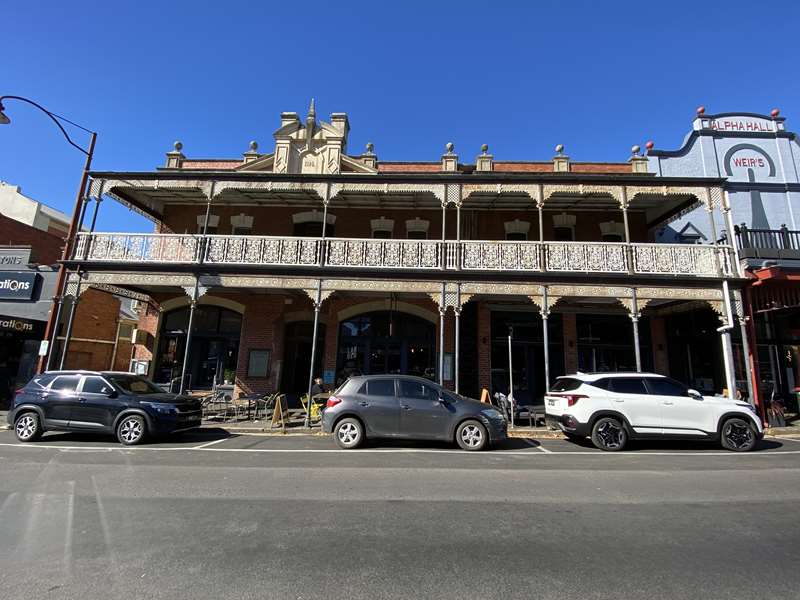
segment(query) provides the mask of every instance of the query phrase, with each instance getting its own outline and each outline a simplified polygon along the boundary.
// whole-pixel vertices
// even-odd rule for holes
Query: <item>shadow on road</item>
[[[651,451],[722,451],[723,449],[719,442],[694,440],[630,440],[622,452]],[[777,441],[764,439],[760,441],[752,452],[758,452],[781,449],[785,445]],[[574,438],[565,442],[582,449],[602,451],[596,448],[589,438]]]
[[[200,430],[195,430],[168,435],[150,436],[141,444],[133,447],[143,447],[166,444],[173,446],[190,445],[234,437],[232,434],[221,428],[204,428]],[[111,444],[121,448],[125,447],[112,435],[75,432],[48,432],[35,444],[44,446],[51,445],[80,444],[89,447],[106,447]]]

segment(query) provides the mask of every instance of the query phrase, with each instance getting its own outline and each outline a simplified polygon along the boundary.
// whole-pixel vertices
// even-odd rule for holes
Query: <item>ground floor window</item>
[[[407,374],[436,379],[436,325],[420,317],[397,311],[379,311],[356,316],[340,323],[338,342],[336,380],[337,385],[353,375],[368,374]]]
[[[632,321],[627,315],[604,315],[576,314],[578,362],[578,370],[584,372],[626,372],[636,371],[636,363]],[[639,321],[639,332],[640,354],[643,371],[653,371],[650,337],[650,325],[648,317],[641,317]]]
[[[511,335],[511,355],[514,393],[517,403],[521,405],[541,405],[546,388],[545,377],[545,362],[543,340],[543,322],[538,312],[530,310],[517,312],[491,311],[491,393],[509,394],[509,335]],[[551,314],[548,319],[549,361],[551,382],[557,377],[564,374],[564,361],[562,319],[560,314]]]
[[[239,313],[222,307],[200,305],[196,308],[194,317],[187,369],[186,389],[210,389],[215,385],[228,381],[232,383],[235,379],[242,317]],[[185,354],[189,314],[189,308],[185,307],[168,312],[164,315],[161,326],[154,378],[157,383],[168,383],[179,382]]]

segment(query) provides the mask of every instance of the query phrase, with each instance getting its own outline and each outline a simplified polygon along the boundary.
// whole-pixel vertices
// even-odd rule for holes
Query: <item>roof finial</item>
[[[315,105],[315,101],[313,97],[310,102],[310,106],[309,106],[307,119],[314,119],[316,118]]]

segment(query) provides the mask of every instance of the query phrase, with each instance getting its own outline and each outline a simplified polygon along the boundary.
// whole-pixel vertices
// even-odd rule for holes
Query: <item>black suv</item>
[[[146,378],[132,373],[84,371],[54,371],[35,376],[24,388],[17,391],[12,408],[6,419],[13,427],[18,439],[23,442],[35,441],[46,431],[96,432],[115,435],[123,445],[133,445],[141,442],[149,435],[169,434],[199,426],[201,421],[201,403],[199,399],[167,393]]]

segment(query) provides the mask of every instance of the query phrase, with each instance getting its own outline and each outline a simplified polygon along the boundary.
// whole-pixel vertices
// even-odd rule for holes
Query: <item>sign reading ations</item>
[[[37,274],[34,272],[0,272],[0,299],[23,300],[30,300],[33,296]]]

